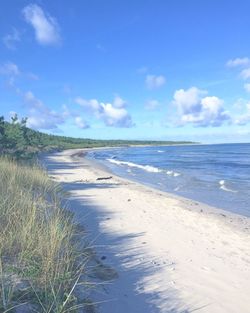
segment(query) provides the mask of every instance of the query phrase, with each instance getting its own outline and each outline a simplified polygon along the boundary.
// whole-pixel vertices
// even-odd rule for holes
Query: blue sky
[[[28,116],[28,126],[46,132],[77,137],[127,139],[184,140],[193,140],[205,142],[249,142],[250,130],[250,46],[249,37],[250,21],[249,17],[250,1],[199,0],[129,0],[123,1],[107,0],[41,1],[10,0],[1,2],[0,19],[0,113],[8,120],[15,111],[20,116]]]

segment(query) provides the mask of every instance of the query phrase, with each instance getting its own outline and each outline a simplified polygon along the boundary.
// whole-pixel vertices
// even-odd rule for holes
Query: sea
[[[250,217],[250,143],[238,144],[218,144],[196,145],[151,146],[143,147],[124,147],[94,150],[88,153],[87,158],[93,159],[99,162],[116,175],[132,180],[151,187],[191,199],[238,214]]]

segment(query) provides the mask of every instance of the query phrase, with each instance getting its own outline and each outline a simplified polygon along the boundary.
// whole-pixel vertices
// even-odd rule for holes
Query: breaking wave
[[[111,163],[118,165],[124,165],[130,167],[141,169],[148,172],[155,173],[165,173],[170,176],[176,177],[180,175],[180,173],[175,172],[171,170],[166,170],[160,169],[156,167],[148,165],[142,165],[131,162],[122,161],[116,160],[112,158],[108,158],[110,159],[105,159]]]
[[[220,189],[221,189],[225,191],[230,192],[237,193],[238,191],[227,188],[225,184],[225,180],[221,180],[219,181]]]

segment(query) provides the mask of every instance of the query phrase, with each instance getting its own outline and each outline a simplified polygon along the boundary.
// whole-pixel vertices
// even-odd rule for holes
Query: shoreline
[[[94,150],[102,150],[102,148],[87,148],[78,150],[82,150],[74,153],[70,156],[80,162],[83,161],[82,158],[84,158],[84,163],[88,163],[91,166],[97,168],[118,180],[135,184],[146,190],[148,189],[156,193],[161,196],[166,196],[166,197],[175,199],[183,203],[185,209],[199,213],[211,215],[227,223],[231,226],[240,227],[243,231],[249,229],[250,233],[250,217],[232,212],[227,210],[223,208],[215,207],[200,201],[189,198],[184,197],[180,195],[159,189],[142,183],[135,180],[131,180],[128,178],[123,177],[116,174],[109,168],[97,160],[93,159],[85,158],[89,151],[90,152]],[[112,149],[114,147],[108,147],[108,149]],[[199,211],[202,210],[202,212]]]
[[[97,310],[101,313],[125,313],[129,312],[138,313],[150,313],[183,312],[188,313],[196,310],[203,313],[233,313],[237,312],[249,313],[250,265],[250,222],[249,218],[222,210],[210,207],[199,202],[173,195],[117,176],[101,168],[93,161],[75,154],[93,150],[91,149],[77,149],[55,153],[44,156],[42,161],[46,166],[51,177],[61,184],[64,189],[69,192],[68,207],[75,214],[76,220],[84,226],[89,235],[90,240],[94,242],[97,257],[107,267],[116,271],[117,275],[110,280],[106,280],[101,292],[94,292],[92,296],[95,301],[105,301]],[[106,177],[110,179],[97,180]]]
[[[194,146],[191,150],[186,148],[180,152],[184,156],[179,159],[177,147],[169,150],[166,146],[165,149],[154,151],[157,147],[149,150],[144,148],[133,150],[116,149],[118,151],[106,150],[101,150],[101,153],[90,152],[87,156],[87,159],[100,163],[107,171],[134,182],[177,196],[199,202],[218,209],[238,215],[250,218],[248,186],[248,182],[246,174],[243,167],[239,165],[239,169],[235,168],[228,168],[227,172],[215,166],[210,162],[206,163],[205,157],[199,157],[203,150],[209,155],[206,151],[210,151],[205,147],[197,150]],[[199,162],[204,162],[200,170],[195,169],[195,164],[189,167],[189,163],[186,163],[186,158],[185,154],[189,155],[193,150],[198,152]],[[152,156],[152,161],[144,157],[144,154]],[[170,154],[169,163],[165,157],[166,153]],[[181,176],[176,178],[170,179],[171,176]],[[161,156],[155,152],[162,152]],[[230,163],[226,164],[225,166],[231,166]],[[222,162],[220,157],[218,162]],[[224,169],[224,164],[220,164]],[[136,157],[132,157],[135,153]]]

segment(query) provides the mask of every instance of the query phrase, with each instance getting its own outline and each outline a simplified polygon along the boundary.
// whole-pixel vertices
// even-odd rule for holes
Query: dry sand
[[[44,156],[43,161],[52,177],[63,185],[70,193],[68,206],[75,214],[77,221],[83,224],[89,233],[89,240],[94,242],[97,257],[106,271],[95,275],[106,283],[91,294],[96,301],[106,301],[100,304],[97,311],[101,313],[162,313],[173,312],[250,313],[250,223],[248,218],[211,208],[203,204],[152,189],[118,177],[107,172],[91,161],[75,156],[76,150],[69,150]],[[110,176],[113,178],[105,180],[97,180],[97,178]]]

